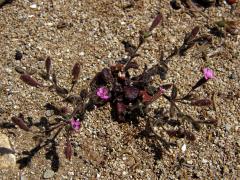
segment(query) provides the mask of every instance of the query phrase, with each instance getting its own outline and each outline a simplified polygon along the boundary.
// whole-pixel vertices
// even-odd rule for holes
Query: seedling
[[[163,17],[160,12],[153,21],[150,27],[146,31],[141,30],[139,34],[139,40],[137,45],[133,45],[127,41],[122,41],[128,56],[108,67],[103,68],[100,72],[97,73],[90,83],[88,88],[84,89],[77,95],[68,95],[73,90],[79,79],[80,74],[81,64],[76,62],[73,67],[71,73],[72,80],[70,86],[61,87],[58,83],[57,76],[52,67],[52,60],[48,57],[45,61],[45,72],[41,74],[43,79],[50,82],[51,86],[46,86],[41,82],[38,81],[26,72],[22,72],[20,79],[26,84],[42,90],[52,90],[63,98],[63,102],[69,103],[74,107],[72,112],[68,110],[67,106],[59,107],[51,103],[46,103],[45,108],[54,112],[58,117],[55,122],[50,122],[47,118],[43,118],[38,122],[26,121],[22,113],[12,118],[12,122],[24,131],[32,132],[34,134],[33,139],[38,142],[36,147],[29,151],[24,152],[24,157],[18,161],[21,169],[30,163],[32,157],[40,150],[45,148],[47,158],[58,162],[59,160],[56,150],[56,140],[61,132],[65,135],[66,139],[64,151],[66,158],[70,160],[73,154],[72,139],[72,134],[81,130],[81,125],[86,120],[85,115],[87,111],[93,111],[97,108],[110,104],[111,111],[114,119],[120,123],[130,123],[137,124],[142,120],[145,125],[145,136],[151,138],[151,133],[156,140],[165,146],[171,144],[164,140],[162,136],[155,131],[156,126],[160,127],[161,132],[167,134],[171,137],[184,138],[193,142],[196,139],[193,130],[184,128],[184,123],[191,123],[194,129],[199,130],[202,124],[216,124],[217,120],[207,119],[204,121],[196,120],[191,116],[184,112],[178,105],[181,104],[192,106],[211,106],[213,103],[212,99],[200,98],[196,98],[195,91],[210,80],[214,78],[214,72],[208,68],[203,68],[203,74],[186,94],[180,96],[178,88],[175,83],[167,84],[152,85],[153,77],[158,76],[163,80],[167,78],[168,68],[168,64],[171,58],[178,55],[183,56],[186,51],[196,43],[204,42],[208,42],[209,37],[205,36],[196,37],[201,27],[195,27],[190,33],[186,35],[182,46],[178,48],[168,57],[164,58],[162,52],[158,63],[150,68],[146,65],[140,75],[132,76],[129,70],[134,69],[140,71],[138,62],[134,59],[140,55],[138,53],[148,38],[152,35],[152,31],[163,21]],[[165,98],[170,105],[170,109],[162,107],[164,104],[158,104],[162,108],[153,109],[149,106],[160,98]],[[39,131],[32,131],[32,126],[38,127]],[[52,168],[57,172],[58,165]],[[173,127],[171,130],[168,125]]]

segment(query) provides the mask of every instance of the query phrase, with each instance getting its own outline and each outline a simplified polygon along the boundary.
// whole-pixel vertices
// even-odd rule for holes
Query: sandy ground
[[[46,102],[55,102],[62,104],[61,100],[56,94],[45,91],[39,91],[24,84],[19,80],[19,75],[14,69],[19,66],[35,72],[34,77],[40,79],[38,75],[44,68],[43,58],[50,56],[53,60],[53,65],[61,85],[69,85],[71,68],[76,61],[82,63],[81,80],[74,91],[78,93],[80,89],[88,84],[95,73],[125,55],[124,49],[121,41],[126,39],[136,43],[139,30],[148,27],[158,11],[162,12],[164,19],[163,25],[155,30],[153,35],[141,49],[139,61],[142,66],[145,62],[150,66],[157,62],[159,55],[159,50],[163,50],[165,56],[171,53],[175,46],[180,46],[186,33],[198,24],[201,28],[200,34],[209,34],[209,26],[222,19],[233,20],[239,20],[239,11],[230,12],[230,6],[224,4],[220,7],[213,7],[191,14],[188,9],[183,7],[179,10],[172,10],[168,0],[136,0],[131,8],[126,8],[131,1],[123,0],[83,0],[39,1],[17,0],[10,4],[0,8],[0,107],[3,111],[0,116],[0,122],[9,122],[11,117],[21,112],[37,121],[46,113],[44,106]],[[216,92],[216,110],[209,108],[197,108],[185,109],[198,118],[202,112],[218,120],[218,127],[204,126],[199,132],[195,132],[197,137],[196,142],[189,142],[183,139],[178,140],[172,139],[178,145],[167,150],[153,149],[147,140],[135,137],[140,129],[128,124],[119,124],[111,119],[108,107],[101,108],[94,112],[88,113],[80,133],[75,135],[75,157],[70,161],[65,159],[63,153],[63,137],[60,137],[58,150],[60,158],[60,168],[54,175],[53,179],[235,179],[240,178],[240,142],[239,138],[240,128],[239,121],[240,115],[239,111],[240,51],[240,36],[227,34],[225,38],[213,37],[213,42],[205,51],[212,56],[205,60],[201,59],[201,54],[196,46],[187,52],[186,56],[175,56],[170,64],[170,69],[166,83],[174,81],[178,86],[181,94],[186,92],[201,75],[200,69],[207,66],[213,68],[216,74],[216,79],[198,92],[204,97]],[[45,159],[45,153],[43,149],[32,161],[31,165],[24,169],[4,170],[0,172],[0,179],[16,179],[20,177],[33,180],[42,178],[45,171],[51,168],[51,161]],[[1,129],[0,131],[8,135],[15,150],[17,158],[21,158],[21,152],[34,146],[31,133],[25,133],[18,129]],[[16,49],[24,54],[21,61],[15,60]],[[182,146],[186,144],[186,151],[182,152]],[[65,22],[65,27],[59,26]]]

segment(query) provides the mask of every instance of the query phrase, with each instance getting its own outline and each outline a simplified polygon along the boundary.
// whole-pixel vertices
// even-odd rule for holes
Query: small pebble
[[[232,127],[232,125],[228,124],[226,124],[225,127],[226,131],[230,131]]]
[[[101,175],[98,173],[97,174],[97,178],[100,178]]]
[[[187,163],[188,164],[192,165],[193,163],[193,161],[192,160],[188,160]]]
[[[126,176],[128,173],[125,171],[123,171],[122,174],[124,176]]]
[[[186,151],[186,144],[183,144],[183,145],[181,149],[183,153]]]
[[[229,79],[232,79],[233,80],[237,78],[236,74],[234,73],[233,73],[229,75]]]
[[[209,161],[205,159],[202,159],[202,162],[205,164]]]
[[[0,108],[0,114],[3,114],[5,112],[3,108]]]
[[[13,73],[12,72],[12,69],[8,68],[6,68],[5,71],[9,74]]]
[[[50,116],[54,115],[54,111],[52,110],[47,110],[45,113],[46,117],[52,117]]]
[[[30,8],[35,9],[37,8],[37,4],[34,4],[30,5]]]
[[[26,176],[22,175],[20,176],[20,180],[27,180]]]
[[[74,176],[74,172],[70,172],[72,171],[68,172],[69,177],[70,176]]]
[[[43,177],[44,179],[48,179],[53,177],[55,173],[53,170],[47,169],[44,173]]]
[[[23,56],[21,52],[18,50],[16,50],[15,59],[17,60],[21,60]]]

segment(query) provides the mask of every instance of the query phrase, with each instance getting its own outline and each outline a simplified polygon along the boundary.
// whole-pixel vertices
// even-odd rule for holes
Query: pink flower
[[[204,68],[203,71],[204,76],[206,80],[213,79],[214,77],[214,73],[212,69],[208,68]]]
[[[164,88],[160,87],[159,90],[159,91],[162,95],[166,90]]]
[[[70,121],[72,128],[76,131],[78,131],[80,128],[81,124],[79,120],[79,119],[72,118]]]
[[[105,100],[108,100],[110,98],[109,93],[109,92],[108,88],[104,87],[101,87],[97,89],[97,97],[98,95],[101,99]]]

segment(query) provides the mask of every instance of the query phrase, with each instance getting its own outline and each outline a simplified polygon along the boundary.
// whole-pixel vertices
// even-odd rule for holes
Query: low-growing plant
[[[51,103],[45,105],[46,109],[53,110],[54,114],[58,115],[55,122],[51,122],[47,118],[43,118],[38,122],[32,122],[29,118],[27,122],[21,113],[17,116],[12,117],[12,122],[24,131],[33,132],[33,138],[39,142],[32,150],[23,152],[24,157],[19,160],[20,168],[25,167],[38,152],[43,148],[47,149],[46,158],[53,160],[53,164],[58,164],[59,160],[56,150],[56,140],[61,132],[65,134],[66,140],[64,151],[66,158],[70,160],[73,154],[72,139],[71,137],[73,133],[77,132],[81,129],[81,125],[86,119],[84,118],[87,111],[93,111],[97,108],[110,104],[110,109],[114,119],[120,123],[132,123],[137,124],[141,121],[145,123],[144,136],[155,139],[167,145],[169,144],[155,129],[156,125],[160,128],[161,132],[173,137],[182,138],[192,141],[196,139],[193,130],[184,128],[184,123],[191,123],[194,129],[199,130],[201,124],[215,124],[218,122],[212,119],[202,120],[196,120],[181,109],[179,104],[191,106],[208,106],[213,105],[213,100],[208,98],[197,98],[194,91],[210,80],[214,78],[214,71],[207,67],[202,70],[203,74],[186,94],[180,96],[178,92],[178,88],[175,83],[154,85],[152,77],[159,76],[161,80],[165,80],[169,69],[168,64],[173,56],[179,55],[184,56],[187,50],[192,47],[197,43],[210,43],[211,37],[205,35],[199,36],[198,35],[200,29],[197,25],[191,32],[186,34],[182,46],[173,50],[175,51],[165,58],[162,52],[158,63],[150,68],[145,65],[142,73],[135,58],[141,55],[137,54],[148,38],[152,35],[152,31],[163,21],[163,16],[159,13],[147,30],[141,30],[139,34],[139,40],[137,45],[133,45],[127,41],[122,41],[128,56],[115,63],[97,73],[90,83],[88,88],[82,89],[80,93],[76,95],[69,95],[69,92],[73,90],[79,78],[80,74],[81,64],[77,63],[73,66],[71,74],[72,78],[71,86],[69,88],[60,86],[57,80],[57,77],[52,66],[52,60],[48,57],[45,61],[45,72],[41,74],[43,79],[50,82],[51,86],[47,86],[38,81],[26,72],[22,72],[20,79],[26,84],[39,89],[52,90],[62,97],[64,102],[69,103],[74,107],[70,113],[67,107],[59,107]],[[163,107],[164,104],[157,101],[160,97],[166,99],[170,106]],[[159,105],[158,109],[153,110],[150,105],[156,101]],[[131,75],[131,69],[136,69],[139,75]],[[38,132],[32,130],[31,126],[35,126],[39,128]],[[54,170],[57,171],[58,166],[53,166]]]

